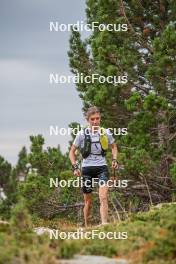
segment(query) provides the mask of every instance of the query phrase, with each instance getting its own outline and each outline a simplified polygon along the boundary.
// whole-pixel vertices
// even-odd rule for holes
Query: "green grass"
[[[98,239],[92,240],[80,240],[62,241],[62,247],[66,250],[67,246],[70,247],[74,246],[75,252],[72,253],[102,255],[110,257],[124,257],[130,259],[135,263],[159,263],[158,260],[162,260],[169,263],[176,261],[176,204],[173,205],[165,205],[160,209],[154,208],[148,212],[144,213],[140,213],[132,215],[129,219],[123,222],[119,223],[114,223],[99,229],[100,231],[109,232],[107,231],[123,232],[127,232],[128,236],[128,239],[114,240],[107,240],[109,239],[102,240]],[[67,256],[64,252],[64,257],[68,257]]]
[[[111,257],[122,257],[131,260],[131,263],[147,263],[156,264],[160,263],[169,264],[175,263],[176,259],[176,204],[169,205],[165,204],[161,209],[153,208],[148,212],[135,214],[131,215],[129,219],[120,223],[112,223],[102,228],[98,228],[99,231],[108,232],[127,232],[128,236],[128,239],[111,240],[106,239],[102,240],[98,239],[90,240],[86,239],[74,240],[60,240],[54,239],[50,240],[48,235],[37,236],[31,229],[30,225],[26,228],[21,229],[19,223],[17,227],[12,224],[8,225],[0,224],[0,264],[24,263],[35,264],[55,264],[59,258],[72,258],[74,254],[101,255]],[[67,224],[61,223],[55,219],[54,221],[48,221],[45,223],[39,220],[38,223],[54,229],[64,230],[68,232],[72,231],[76,231],[77,228],[71,224]],[[83,231],[90,231],[97,228],[93,227]],[[38,220],[35,220],[35,227]]]

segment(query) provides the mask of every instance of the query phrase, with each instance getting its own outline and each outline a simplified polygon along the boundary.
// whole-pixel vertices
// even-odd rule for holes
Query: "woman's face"
[[[88,120],[88,122],[90,126],[91,127],[97,128],[95,127],[99,128],[101,119],[101,117],[99,113],[97,113],[90,115],[90,116]]]

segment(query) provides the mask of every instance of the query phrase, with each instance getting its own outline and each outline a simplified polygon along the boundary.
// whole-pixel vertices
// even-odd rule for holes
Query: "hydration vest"
[[[101,127],[100,130],[99,137],[99,141],[92,142],[91,139],[90,132],[88,131],[90,133],[86,133],[86,129],[88,128],[84,128],[83,133],[84,131],[84,143],[82,148],[80,148],[80,153],[81,151],[82,156],[84,159],[88,157],[90,154],[95,155],[102,156],[104,157],[108,148],[108,138],[105,132],[104,128]],[[91,153],[91,145],[96,143],[100,143],[101,147],[101,153],[97,154],[93,153]]]

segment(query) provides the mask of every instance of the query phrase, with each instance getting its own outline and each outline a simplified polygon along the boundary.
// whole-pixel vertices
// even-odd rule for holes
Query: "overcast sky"
[[[75,23],[78,21],[85,20],[85,0],[12,0],[0,0],[0,33],[1,37],[0,52],[0,154],[13,164],[16,163],[18,154],[23,145],[29,147],[29,135],[43,134],[46,141],[46,146],[57,146],[59,143],[63,152],[67,150],[69,137],[67,136],[49,136],[49,126],[54,125],[67,128],[69,123],[76,121],[82,124],[84,121],[81,109],[83,105],[73,84],[62,84],[53,85],[49,84],[49,75],[52,71],[67,75],[71,74],[67,55],[70,32],[49,32],[49,21],[56,21],[63,23]]]

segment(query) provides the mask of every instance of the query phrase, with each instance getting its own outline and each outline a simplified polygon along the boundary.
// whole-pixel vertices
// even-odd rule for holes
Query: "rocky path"
[[[59,260],[58,264],[91,264],[89,263],[94,264],[129,264],[131,263],[127,260],[122,258],[113,259],[101,256],[94,256],[90,255],[86,256],[82,255],[74,255],[76,256],[72,259],[68,260]]]
[[[115,259],[105,257],[103,256],[84,255],[83,255],[74,255],[76,256],[72,259],[60,259],[58,262],[58,264],[129,264],[131,263],[127,260],[123,258],[113,258]],[[39,228],[34,228],[34,230],[38,235],[42,235],[44,233],[49,233],[51,229],[50,228],[42,227],[37,227]]]

